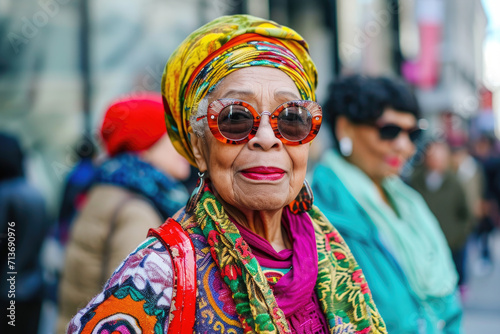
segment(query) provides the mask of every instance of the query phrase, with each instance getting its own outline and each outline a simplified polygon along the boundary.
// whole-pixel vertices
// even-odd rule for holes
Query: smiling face
[[[415,146],[411,141],[407,132],[403,131],[394,139],[390,140],[381,139],[378,128],[374,126],[366,125],[354,124],[344,117],[340,117],[337,122],[337,138],[341,139],[346,136],[350,137],[353,143],[352,155],[346,158],[350,162],[358,167],[375,182],[378,183],[388,176],[398,175],[406,162],[415,152]],[[404,129],[411,129],[415,128],[417,121],[414,115],[404,112],[400,112],[393,109],[387,108],[377,121],[378,124],[383,125],[391,124],[396,125]]]
[[[203,139],[191,134],[195,158],[200,171],[207,171],[215,191],[228,204],[243,212],[267,210],[279,210],[290,203],[296,196],[301,189],[306,173],[309,145],[288,146],[284,144],[275,136],[267,114],[262,116],[260,125],[255,136],[247,142],[239,145],[225,144],[216,139],[206,126]],[[300,99],[300,95],[293,81],[283,72],[277,69],[265,67],[248,67],[233,72],[227,76],[209,96],[209,103],[217,99],[226,98],[239,99],[251,104],[261,115],[263,111],[272,112],[275,108],[287,101]]]

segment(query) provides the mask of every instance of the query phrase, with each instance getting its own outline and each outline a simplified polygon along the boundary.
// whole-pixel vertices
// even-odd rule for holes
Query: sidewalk
[[[464,322],[465,334],[492,333],[500,333],[500,230],[497,230],[492,233],[490,243],[493,262],[494,262],[492,270],[488,273],[478,273],[477,268],[477,261],[479,257],[475,240],[469,244],[467,265],[468,277],[468,290],[464,306]]]

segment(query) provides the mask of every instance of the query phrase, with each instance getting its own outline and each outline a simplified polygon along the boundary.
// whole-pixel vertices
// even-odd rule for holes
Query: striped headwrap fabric
[[[166,64],[162,80],[162,92],[168,133],[177,151],[187,159],[193,166],[197,167],[193,155],[189,137],[192,131],[189,123],[190,117],[197,110],[199,102],[205,97],[228,75],[236,70],[251,66],[266,66],[280,69],[294,81],[303,100],[316,100],[315,91],[317,83],[317,71],[309,55],[308,46],[302,37],[292,29],[267,20],[248,15],[222,16],[193,32],[173,53]]]

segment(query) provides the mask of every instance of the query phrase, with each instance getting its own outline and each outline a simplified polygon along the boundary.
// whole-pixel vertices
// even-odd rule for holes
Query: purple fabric
[[[316,293],[313,293],[304,307],[299,310],[291,316],[286,318],[293,334],[324,334],[328,333],[328,328],[327,324],[326,319],[321,310],[318,298],[317,299]]]
[[[280,279],[273,287],[275,297],[279,306],[288,318],[302,308],[309,304],[311,300],[318,273],[318,269],[317,265],[318,261],[314,229],[310,217],[305,213],[296,215],[290,212],[288,208],[283,209],[282,223],[288,233],[292,245],[292,249],[285,249],[277,253],[268,241],[246,228],[236,223],[242,237],[250,246],[260,265],[270,268],[291,268],[291,270]]]

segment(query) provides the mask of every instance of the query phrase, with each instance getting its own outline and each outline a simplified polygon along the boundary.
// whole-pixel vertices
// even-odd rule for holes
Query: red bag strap
[[[148,236],[155,236],[168,249],[171,255],[176,277],[176,292],[173,293],[172,300],[172,306],[176,308],[171,313],[171,317],[169,325],[168,333],[193,333],[195,320],[196,304],[196,268],[195,253],[193,244],[187,233],[178,222],[169,217],[166,222],[156,229],[152,228],[148,230]]]

